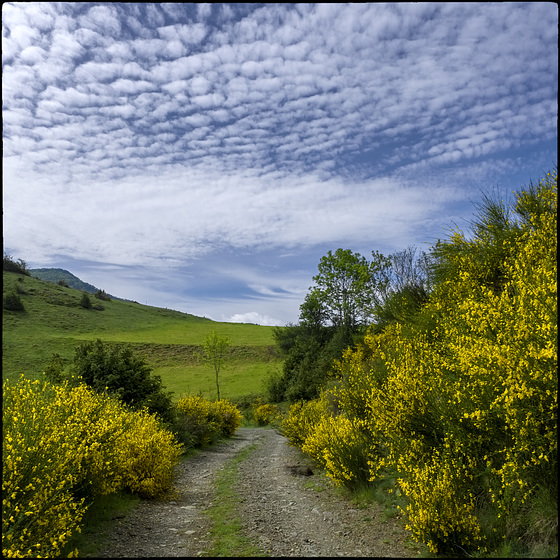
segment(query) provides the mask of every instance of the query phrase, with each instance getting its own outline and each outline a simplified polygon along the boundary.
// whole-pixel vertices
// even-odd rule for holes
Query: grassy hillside
[[[99,289],[91,284],[84,282],[83,281],[64,269],[56,268],[38,268],[36,269],[29,269],[29,274],[34,277],[54,283],[61,281],[65,282],[67,286],[80,290],[86,291],[93,294]]]
[[[220,393],[226,398],[261,393],[264,380],[273,372],[280,370],[281,362],[275,351],[271,327],[233,323],[222,323],[184,313],[119,300],[103,301],[90,296],[94,309],[84,309],[80,305],[81,291],[11,272],[3,272],[3,295],[17,293],[24,306],[24,312],[3,310],[3,378],[18,376],[22,373],[29,377],[39,376],[54,353],[58,353],[67,364],[73,359],[75,347],[83,342],[98,339],[114,343],[130,343],[135,351],[144,356],[156,374],[160,375],[167,388],[175,393],[175,399],[185,394],[200,394],[212,398],[216,395],[212,370],[196,361],[195,355],[207,334],[216,329],[219,335],[229,337],[232,344],[231,355],[221,376]],[[102,305],[102,311],[94,308]]]

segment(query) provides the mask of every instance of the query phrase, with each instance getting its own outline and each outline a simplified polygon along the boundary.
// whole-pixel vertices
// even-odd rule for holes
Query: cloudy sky
[[[372,249],[387,254],[414,245],[423,250],[470,217],[482,191],[507,194],[555,167],[557,155],[558,9],[555,3],[228,4],[13,2],[2,6],[3,186],[4,250],[32,267],[61,267],[116,296],[221,320],[277,324],[295,322],[321,256],[340,247],[371,257]]]

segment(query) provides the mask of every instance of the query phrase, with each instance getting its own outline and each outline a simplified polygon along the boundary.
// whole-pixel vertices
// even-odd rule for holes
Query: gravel
[[[172,499],[164,501],[142,501],[130,514],[115,520],[96,556],[108,558],[173,557],[206,556],[211,545],[208,534],[209,521],[204,512],[214,500],[214,482],[220,469],[246,447],[256,444],[256,448],[238,466],[238,478],[235,486],[240,502],[238,511],[244,532],[259,549],[271,556],[410,557],[419,555],[418,547],[412,545],[402,519],[386,519],[377,506],[358,509],[331,488],[325,478],[317,474],[298,449],[287,445],[287,439],[270,428],[240,428],[233,438],[198,453],[177,465]]]

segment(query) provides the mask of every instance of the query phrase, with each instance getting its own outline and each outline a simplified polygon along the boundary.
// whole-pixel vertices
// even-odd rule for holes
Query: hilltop
[[[223,375],[223,394],[225,398],[243,396],[262,392],[265,379],[280,368],[281,361],[275,350],[271,327],[248,324],[218,322],[186,313],[112,298],[108,302],[91,297],[92,309],[85,309],[79,304],[84,290],[64,286],[32,276],[3,271],[3,295],[16,294],[24,305],[24,311],[3,311],[3,353],[2,360],[4,379],[24,374],[28,377],[39,377],[54,354],[59,354],[67,365],[73,360],[75,348],[84,342],[98,339],[115,344],[130,344],[135,352],[143,356],[156,374],[160,375],[167,389],[174,392],[176,399],[183,394],[200,394],[214,398],[215,386],[209,369],[198,363],[196,357],[206,336],[214,330],[231,340],[231,355]]]
[[[65,283],[68,287],[94,294],[100,290],[100,289],[91,284],[83,281],[69,271],[59,268],[37,268],[33,269],[29,269],[28,271],[30,275],[36,278],[56,284],[61,283]],[[113,299],[123,299],[112,295],[108,294]]]

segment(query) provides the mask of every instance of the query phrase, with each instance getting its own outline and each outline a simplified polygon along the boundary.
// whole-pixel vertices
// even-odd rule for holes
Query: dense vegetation
[[[537,184],[520,190],[510,205],[488,197],[483,200],[472,223],[472,238],[454,230],[448,239],[439,241],[422,261],[426,274],[412,273],[404,283],[388,283],[373,303],[375,319],[364,338],[346,349],[331,371],[331,377],[318,375],[319,398],[295,403],[283,425],[286,435],[325,468],[334,483],[356,489],[363,485],[388,489],[407,516],[409,528],[417,539],[427,544],[433,552],[456,555],[557,555],[557,175],[554,171]],[[292,370],[283,370],[287,388],[297,379]],[[299,343],[287,345],[288,361]],[[278,337],[281,342],[288,340],[288,334]]]
[[[300,308],[300,324],[274,329],[274,335],[277,346],[285,357],[282,374],[268,379],[268,398],[273,402],[306,400],[318,397],[328,380],[334,361],[340,359],[345,349],[362,340],[369,326],[373,325],[377,331],[394,322],[410,321],[421,307],[427,302],[430,282],[429,256],[424,253],[417,255],[416,248],[410,247],[387,257],[374,250],[371,261],[349,250],[338,249],[334,254],[330,252],[320,260],[318,274],[313,278],[315,282]]]

